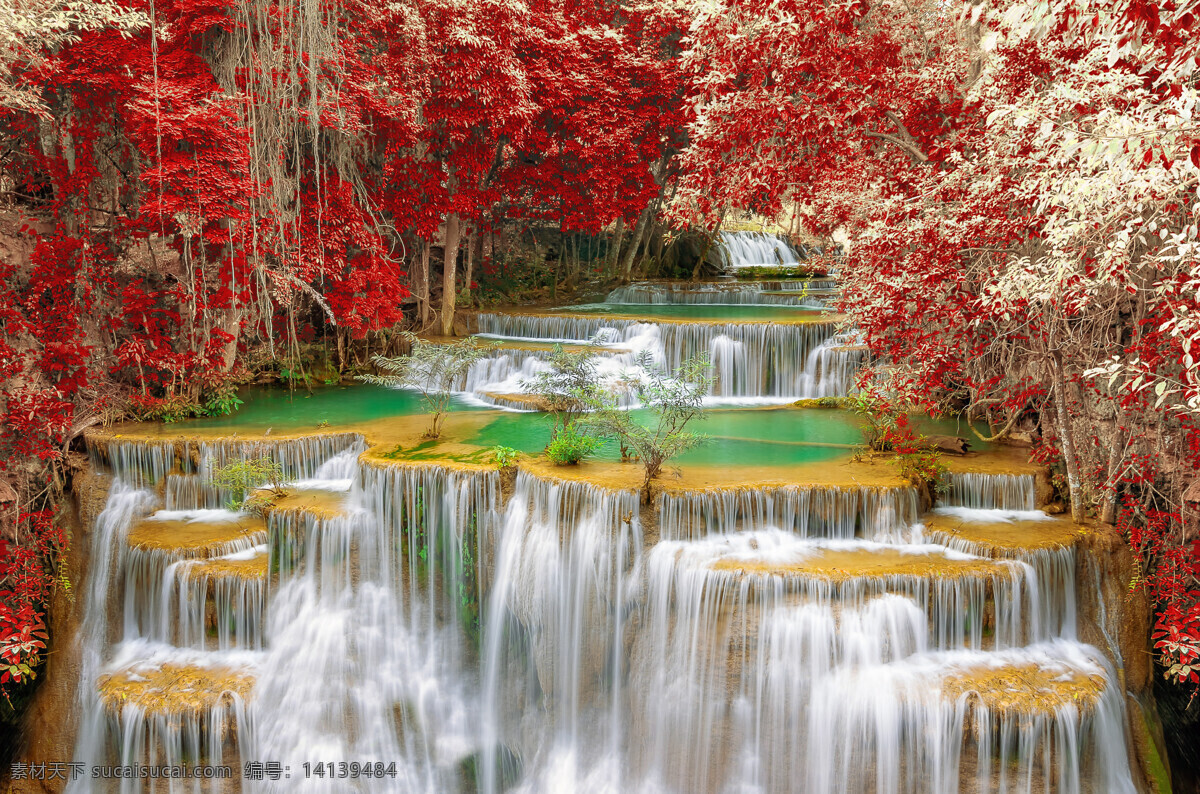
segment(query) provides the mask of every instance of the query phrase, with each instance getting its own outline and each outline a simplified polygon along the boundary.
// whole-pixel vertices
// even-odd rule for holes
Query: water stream
[[[745,267],[787,267],[801,264],[796,251],[783,235],[766,232],[721,232],[719,251],[727,269],[735,269]]]
[[[960,474],[949,477],[943,505],[923,517],[915,488],[897,485],[756,482],[750,456],[713,459],[746,479],[733,486],[669,487],[644,506],[639,492],[525,468],[507,482],[493,467],[371,456],[357,430],[275,441],[227,439],[191,445],[123,439],[93,444],[92,460],[114,476],[106,507],[93,528],[75,759],[85,763],[194,763],[272,765],[260,781],[125,780],[110,789],[125,792],[813,792],[1133,792],[1120,686],[1109,658],[1077,640],[1074,543],[1003,545],[997,539],[1009,526],[1059,526],[1034,508],[1034,479],[1022,473]],[[710,351],[722,382],[712,396],[794,396],[844,389],[857,361],[832,366],[817,354],[836,329],[824,323],[653,322],[653,318],[495,314],[480,329],[513,338],[589,340],[601,328],[615,329],[614,358],[639,345],[670,365],[695,351]],[[832,460],[858,431],[837,412],[743,409],[714,410],[712,424],[748,450],[777,446]],[[213,465],[265,452],[282,462],[297,499],[260,518],[226,509],[227,496],[206,482]],[[540,359],[507,351],[462,383],[465,401]],[[491,414],[469,444],[529,434],[535,414]],[[250,407],[246,426],[286,422],[288,407]],[[71,791],[109,791],[83,779]],[[302,407],[306,427],[320,413]]]

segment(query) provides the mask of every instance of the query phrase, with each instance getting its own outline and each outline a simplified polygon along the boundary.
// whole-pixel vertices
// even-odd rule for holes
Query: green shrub
[[[223,389],[209,396],[204,407],[204,414],[210,416],[225,416],[234,413],[243,403],[235,389]]]
[[[925,484],[929,489],[930,494],[934,496],[940,495],[945,489],[944,475],[947,470],[941,456],[937,451],[927,449],[899,454],[896,458],[901,475],[916,485]]]
[[[792,405],[802,408],[825,409],[854,408],[854,404],[847,397],[829,396],[817,398],[806,398],[795,401]]]
[[[503,469],[515,465],[519,456],[519,452],[515,449],[497,444],[492,450],[492,458],[497,467]]]
[[[210,478],[213,486],[231,491],[235,494],[230,500],[228,506],[231,510],[239,510],[244,508],[253,512],[262,512],[274,499],[285,495],[284,478],[281,464],[273,459],[262,457],[253,459],[233,461],[213,471]],[[264,489],[270,493],[250,496],[250,492],[256,489]]]
[[[581,432],[572,424],[558,430],[545,450],[547,455],[556,465],[571,465],[579,463],[583,458],[593,453],[600,444],[600,440],[594,437]]]
[[[204,415],[204,409],[200,404],[182,395],[172,395],[160,398],[147,395],[135,395],[131,398],[130,407],[130,413],[136,421],[160,421],[166,423],[170,423]]]
[[[603,398],[603,389],[597,369],[598,354],[603,348],[602,339],[597,336],[590,340],[587,346],[577,350],[567,350],[560,344],[556,343],[546,361],[549,367],[531,378],[521,380],[522,388],[537,399],[540,406],[554,417],[554,433],[572,424],[593,405]]]
[[[805,263],[788,266],[781,265],[751,266],[738,267],[733,273],[737,280],[796,280],[812,278],[827,278],[829,273],[828,269],[820,265]]]

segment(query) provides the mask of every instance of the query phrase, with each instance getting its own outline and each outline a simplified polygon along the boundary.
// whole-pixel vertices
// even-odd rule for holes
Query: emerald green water
[[[673,461],[681,465],[782,466],[818,462],[842,456],[862,442],[861,419],[846,411],[827,409],[799,409],[789,407],[772,409],[750,408],[708,408],[688,429],[708,437],[706,442]],[[325,421],[331,427],[424,412],[417,392],[366,385],[318,387],[312,391],[258,388],[243,391],[244,406],[232,416],[188,421],[179,426],[260,433],[268,428],[278,431],[315,430]],[[511,412],[490,409],[455,399],[445,426],[452,436],[458,412],[488,412],[492,419],[464,442],[487,449],[501,444],[531,455],[540,454],[550,440],[552,420],[544,414]],[[928,434],[960,435],[970,438],[973,450],[982,451],[990,446],[970,437],[969,429],[952,419],[932,420],[926,417],[913,417],[919,431]],[[596,453],[597,459],[619,460],[618,444],[608,440]],[[633,419],[646,425],[654,420],[651,412],[644,410],[633,411]]]
[[[678,464],[718,465],[724,463],[760,466],[798,464],[830,459],[846,454],[848,447],[862,442],[858,419],[843,411],[823,409],[805,410],[793,409],[720,408],[708,410],[688,428],[709,438],[705,444],[678,457]],[[246,389],[241,395],[245,405],[232,416],[187,421],[178,427],[258,432],[271,428],[277,432],[313,429],[328,421],[330,427],[424,412],[418,393],[368,385],[318,387],[312,392],[262,388]],[[552,421],[544,414],[491,410],[456,399],[445,423],[452,436],[456,413],[488,411],[494,418],[464,442],[485,448],[504,445],[531,455],[540,454],[550,440]],[[599,459],[619,460],[619,449],[615,442],[607,442],[596,452]],[[654,420],[650,411],[633,411],[634,419],[645,424]]]
[[[414,391],[394,389],[364,384],[314,387],[313,391],[255,387],[243,390],[239,395],[244,403],[238,411],[230,416],[193,420],[181,423],[181,427],[247,430],[294,430],[317,427],[323,421],[332,426],[423,412],[420,395]],[[481,410],[454,398],[454,410]]]
[[[697,319],[717,321],[768,321],[776,320],[793,321],[797,319],[805,319],[821,309],[812,307],[789,305],[757,305],[695,304],[619,304],[597,303],[563,307],[557,310],[565,313],[578,314],[604,314],[652,319]]]
[[[708,438],[703,445],[684,454],[674,461],[679,464],[716,465],[726,463],[746,466],[791,465],[826,460],[845,455],[850,446],[861,443],[862,437],[856,419],[842,411],[782,409],[776,410],[748,409],[711,409],[687,428]],[[529,454],[539,454],[550,441],[552,423],[548,416],[525,412],[499,417],[466,441],[482,447],[507,446]],[[619,446],[614,442],[606,442],[595,455],[598,459],[619,460]],[[645,409],[631,412],[635,421],[648,425],[653,420],[653,414]]]

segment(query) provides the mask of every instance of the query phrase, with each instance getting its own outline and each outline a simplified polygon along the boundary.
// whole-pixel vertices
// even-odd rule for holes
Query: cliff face
[[[49,612],[50,644],[42,677],[25,717],[19,748],[13,759],[15,763],[67,763],[72,760],[79,715],[76,690],[79,680],[81,647],[79,636],[82,624],[90,545],[90,531],[104,506],[112,479],[89,468],[74,477],[72,495],[63,503],[63,514],[70,537],[70,547],[66,555],[65,570],[72,587],[69,592],[60,587],[55,590]],[[11,780],[11,794],[38,794],[62,791],[66,781],[62,779],[25,779]]]
[[[1115,529],[1106,525],[1096,525],[1080,542],[1076,574],[1079,585],[1079,632],[1081,640],[1106,651],[1115,664],[1125,690],[1131,751],[1149,792],[1172,791],[1163,726],[1156,707],[1154,692],[1155,667],[1149,645],[1153,606],[1144,588],[1131,588],[1138,563],[1128,545]]]

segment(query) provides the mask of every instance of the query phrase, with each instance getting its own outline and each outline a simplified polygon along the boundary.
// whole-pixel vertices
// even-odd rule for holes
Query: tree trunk
[[[1123,457],[1122,436],[1116,421],[1112,419],[1109,443],[1109,453],[1107,462],[1106,485],[1101,511],[1100,520],[1108,524],[1115,524],[1117,516],[1118,480],[1118,470]]]
[[[619,256],[625,228],[623,217],[619,217],[616,222],[614,233],[610,240],[612,247],[607,258],[610,270],[615,270],[619,260]]]
[[[464,291],[464,303],[466,308],[470,308],[471,304],[473,275],[476,264],[482,257],[482,245],[483,235],[477,230],[473,230],[467,237],[467,252]]]
[[[418,301],[418,311],[420,327],[425,328],[429,322],[430,308],[430,286],[429,269],[430,247],[428,240],[420,239],[419,253],[413,278],[413,291]]]
[[[571,275],[571,281],[573,286],[577,286],[583,279],[582,273],[583,269],[583,235],[577,232],[573,237],[573,263]]]
[[[442,309],[442,336],[453,336],[456,293],[457,258],[460,234],[459,219],[457,213],[450,213],[447,217],[445,223],[445,234]]]
[[[630,248],[626,253],[622,265],[622,281],[626,283],[630,282],[630,275],[632,267],[634,261],[647,225],[650,214],[650,207],[649,205],[643,209],[639,217],[632,236]]]
[[[224,315],[223,330],[232,337],[223,347],[221,359],[221,371],[227,373],[231,371],[236,361],[236,356],[243,312],[242,306],[231,306],[225,310]]]
[[[1069,413],[1067,405],[1067,387],[1063,369],[1061,353],[1055,352],[1052,356],[1052,375],[1059,436],[1067,475],[1072,520],[1078,523],[1085,521],[1085,513],[1082,492],[1082,482],[1074,445]]]
[[[699,259],[693,271],[691,278],[692,281],[697,281],[700,276],[713,242],[719,234],[726,213],[728,208],[723,208],[719,217],[716,226],[706,240],[701,252]]]

